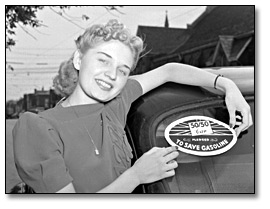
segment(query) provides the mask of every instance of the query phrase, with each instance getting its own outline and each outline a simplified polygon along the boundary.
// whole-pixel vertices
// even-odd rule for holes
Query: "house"
[[[56,104],[61,98],[61,96],[57,95],[54,91],[53,89],[45,90],[43,88],[40,90],[35,89],[33,94],[25,94],[24,97],[24,108],[22,108],[26,111],[30,111],[37,112],[41,111],[54,107]]]
[[[138,74],[148,71],[154,67],[152,60],[155,57],[160,56],[164,56],[174,50],[176,46],[180,46],[188,39],[189,35],[187,29],[175,28],[170,28],[169,25],[167,14],[166,15],[164,27],[141,26],[138,26],[137,32],[137,36],[141,37],[145,44],[145,48],[141,58],[136,68],[133,73]]]
[[[159,40],[165,40],[170,39],[170,45],[171,47],[166,50],[159,50],[167,42],[163,41],[160,41],[158,47],[154,49],[155,53],[147,60],[152,64],[147,68],[139,65],[138,72],[145,72],[169,62],[178,62],[188,64],[199,67],[224,66],[240,65],[238,66],[254,65],[255,59],[255,42],[254,33],[255,27],[254,23],[255,11],[255,6],[234,6],[208,6],[203,14],[199,17],[190,25],[188,25],[187,29],[177,29],[183,32],[178,36],[182,36],[174,39],[170,38],[168,34],[161,34],[157,35]],[[153,39],[151,35],[154,31],[148,26],[148,33],[144,35],[150,38],[145,37],[146,44],[148,44],[149,39]],[[140,29],[140,25],[137,32],[140,37]],[[148,63],[145,59],[143,62]]]
[[[24,97],[16,101],[12,100],[6,102],[6,119],[11,118],[17,118],[21,115],[20,114],[26,111],[28,111],[36,113],[54,107],[57,103],[62,98],[61,96],[56,94],[54,90],[55,89],[44,90],[43,88],[40,90],[35,89],[33,93],[28,94],[24,94]]]

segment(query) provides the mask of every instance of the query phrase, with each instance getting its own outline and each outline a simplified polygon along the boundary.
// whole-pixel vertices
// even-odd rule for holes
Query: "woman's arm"
[[[208,72],[196,67],[179,63],[169,63],[150,71],[140,75],[131,76],[131,78],[137,80],[141,85],[143,90],[143,94],[144,94],[153,89],[167,82],[172,82],[190,85],[210,87],[214,87],[214,82],[216,75],[212,73]],[[223,82],[221,85],[218,81],[219,86],[217,87],[221,90],[225,91],[224,86],[222,85],[227,85]]]
[[[214,87],[214,83],[217,75],[192,66],[179,63],[168,63],[158,68],[148,72],[140,75],[133,76],[130,78],[137,80],[141,84],[144,94],[153,89],[167,82],[172,82],[190,85],[210,87]],[[247,103],[243,97],[240,91],[233,81],[227,78],[223,77],[219,77],[216,82],[216,88],[224,92],[226,96],[225,100],[230,117],[230,126],[234,127],[236,123],[236,111],[241,112],[242,116],[242,123],[239,127],[235,129],[237,136],[241,133],[240,132],[245,130],[253,124],[249,105]]]

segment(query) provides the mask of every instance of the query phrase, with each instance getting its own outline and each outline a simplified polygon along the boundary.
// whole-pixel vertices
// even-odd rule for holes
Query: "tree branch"
[[[26,33],[34,39],[37,40],[33,35],[29,32],[19,23],[18,24],[25,33]]]

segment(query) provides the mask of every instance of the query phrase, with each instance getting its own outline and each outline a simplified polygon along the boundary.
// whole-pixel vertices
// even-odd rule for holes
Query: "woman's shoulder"
[[[126,85],[125,88],[126,90],[130,91],[134,91],[138,94],[142,94],[142,87],[140,83],[138,82],[140,81],[138,81],[131,76],[128,80]]]
[[[126,103],[131,103],[135,100],[142,95],[142,88],[140,84],[137,80],[130,78],[129,78],[125,86],[121,92],[117,97],[117,98],[122,100]]]
[[[53,118],[52,117],[53,111],[52,109],[48,109],[48,110],[39,113],[35,113],[29,112],[27,111],[22,114],[18,120],[18,121],[22,121],[32,123],[43,123],[48,120],[45,119]]]
[[[125,124],[126,120],[126,116],[128,112],[133,101],[134,101],[139,97],[142,95],[142,89],[138,81],[129,78],[125,86],[120,94],[114,99],[106,105],[108,111],[110,111],[109,115],[110,114],[113,115],[120,120],[123,125]]]
[[[13,129],[13,133],[18,132],[24,131],[39,132],[40,130],[41,129],[48,130],[52,128],[51,124],[50,124],[49,120],[45,119],[47,118],[43,116],[42,115],[30,112],[24,112],[20,117],[16,123]]]
[[[50,147],[53,144],[57,144],[61,145],[61,140],[59,139],[59,135],[58,131],[55,127],[50,121],[43,117],[39,114],[37,114],[29,112],[24,112],[20,117],[16,123],[12,131],[13,139],[14,152],[18,153],[23,152],[30,149],[30,147],[42,147],[43,150],[45,146],[46,147]]]
[[[41,122],[41,118],[39,114],[38,116],[38,114],[26,111],[26,112],[23,113],[19,118],[17,122],[18,123],[33,123],[35,124]]]

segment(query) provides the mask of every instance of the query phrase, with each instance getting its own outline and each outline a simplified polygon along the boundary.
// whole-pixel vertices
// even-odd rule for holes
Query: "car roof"
[[[186,105],[203,102],[203,101],[216,100],[216,98],[223,94],[222,92],[213,88],[203,88],[194,86],[179,84],[168,82],[149,92],[138,99],[133,103],[128,116],[132,116],[134,114],[143,118],[148,118],[155,114],[156,115],[170,110],[179,106]],[[208,68],[202,69],[216,74],[221,74],[228,78],[232,79],[237,85],[243,94],[244,95],[254,95],[254,66],[248,67],[232,67]]]

